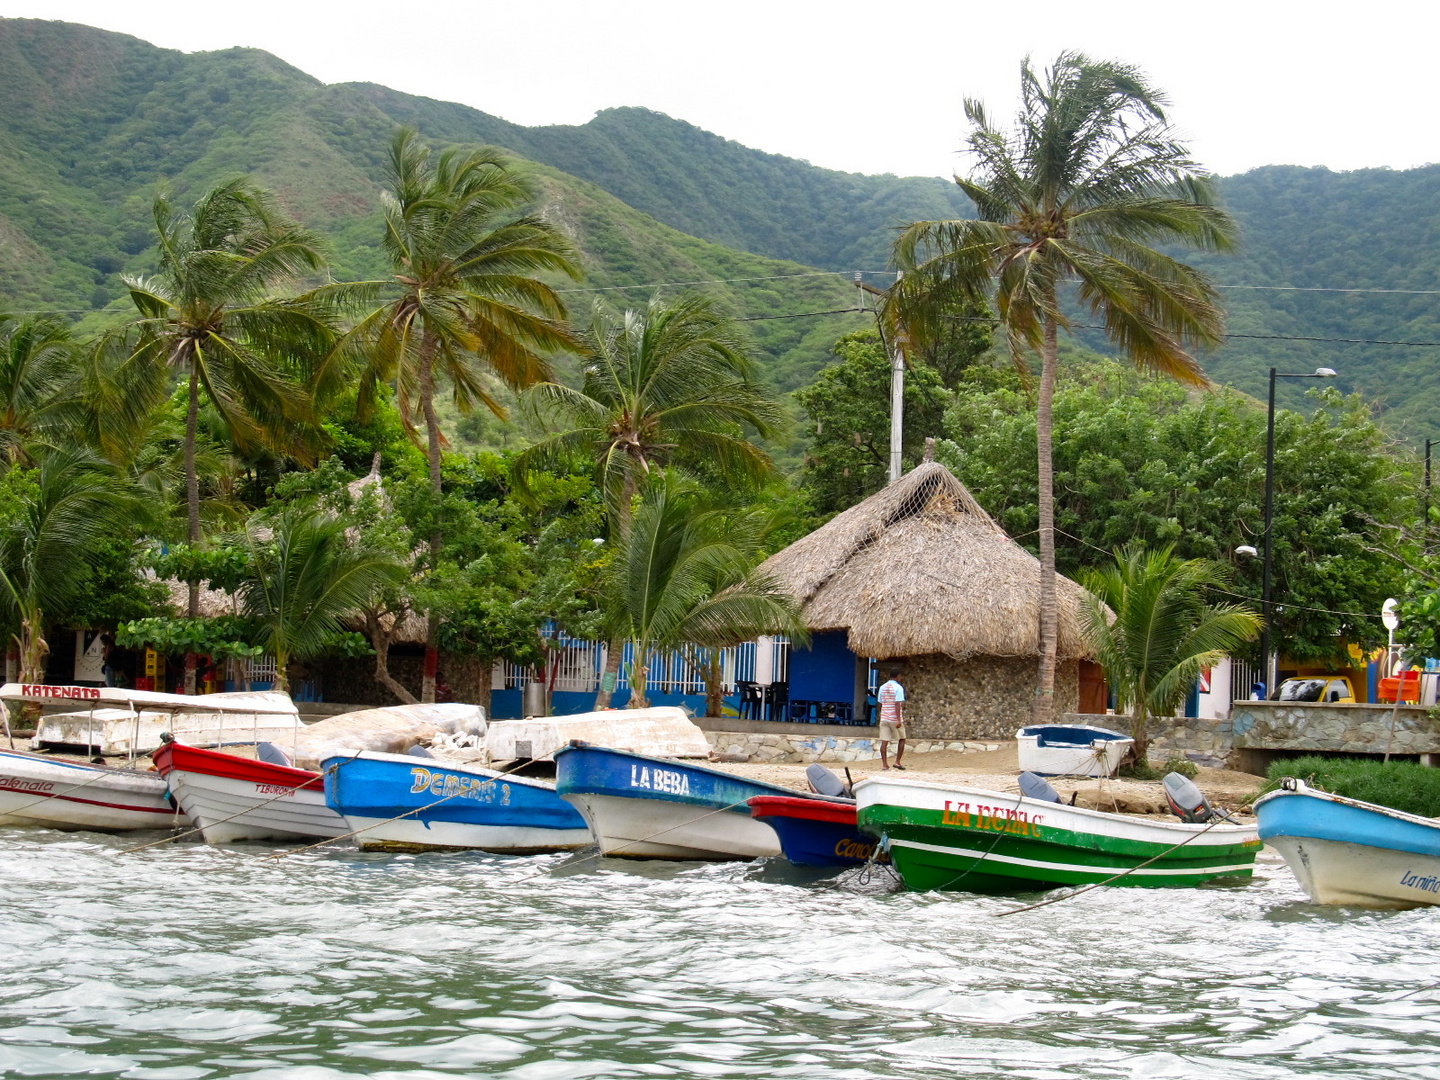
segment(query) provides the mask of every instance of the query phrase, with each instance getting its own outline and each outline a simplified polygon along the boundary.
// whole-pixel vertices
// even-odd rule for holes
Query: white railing
[[[562,633],[556,638],[557,646],[549,651],[546,662],[554,667],[545,674],[547,680],[553,676],[552,690],[588,693],[598,690],[608,651],[604,644],[570,637]],[[769,659],[770,682],[784,682],[788,677],[789,641],[781,636],[745,642],[721,651],[722,692],[733,694],[739,681],[757,681],[757,674],[763,674],[764,660]],[[684,653],[652,654],[648,667],[647,687],[651,694],[705,694],[705,651],[701,650],[696,664]],[[502,658],[492,669],[492,690],[521,689],[540,672]],[[633,661],[633,645],[626,643],[616,689],[629,689],[629,674]]]

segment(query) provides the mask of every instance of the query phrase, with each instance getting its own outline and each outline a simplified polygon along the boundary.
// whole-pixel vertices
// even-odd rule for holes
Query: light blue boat
[[[590,746],[577,741],[555,753],[557,792],[582,813],[603,853],[625,857],[688,860],[730,860],[780,855],[779,839],[771,826],[751,816],[748,800],[760,796],[805,797],[799,792],[683,761]]]
[[[1299,780],[1286,778],[1281,789],[1263,796],[1255,804],[1260,840],[1279,851],[1313,903],[1381,908],[1407,908],[1440,904],[1440,821],[1312,789]]]
[[[330,757],[323,764],[326,803],[347,822],[361,848],[387,850],[475,849],[500,853],[525,854],[571,850],[593,842],[585,820],[544,781],[445,760],[365,751],[358,754]]]

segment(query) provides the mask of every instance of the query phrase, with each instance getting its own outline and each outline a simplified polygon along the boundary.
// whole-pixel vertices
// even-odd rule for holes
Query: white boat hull
[[[663,758],[707,758],[711,749],[703,731],[691,721],[683,710],[671,705],[644,709],[604,710],[590,713],[492,722],[486,731],[486,750],[492,762],[520,759],[550,760],[555,752],[577,739],[595,745]]]
[[[688,860],[747,859],[780,855],[778,835],[770,825],[747,815],[667,801],[576,792],[562,796],[579,810],[604,855],[638,858]]]
[[[1045,730],[1051,735],[1048,740],[1023,728],[1016,732],[1018,764],[1021,771],[1029,771],[1045,776],[1074,776],[1107,777],[1114,774],[1134,740],[1130,738],[1100,738],[1090,735],[1089,731],[1108,730],[1074,727],[1074,741],[1055,741],[1054,733],[1065,729],[1069,725],[1046,725]]]
[[[1313,903],[1391,909],[1404,909],[1440,903],[1440,857],[1340,841],[1291,836],[1276,836],[1264,841],[1280,853]]]
[[[336,838],[350,831],[344,820],[326,805],[322,788],[289,790],[277,785],[176,769],[170,772],[168,779],[172,793],[207,843],[218,844],[254,840],[295,840]]]
[[[563,830],[506,826],[478,826],[473,824],[441,821],[391,820],[346,815],[349,830],[362,830],[356,838],[361,848],[367,850],[406,850],[473,849],[497,853],[520,854],[579,849],[593,843],[589,829]]]
[[[165,781],[155,773],[101,768],[73,763],[55,762],[27,754],[0,753],[0,825],[44,827],[65,830],[89,830],[109,832],[169,828],[186,821],[168,800]]]

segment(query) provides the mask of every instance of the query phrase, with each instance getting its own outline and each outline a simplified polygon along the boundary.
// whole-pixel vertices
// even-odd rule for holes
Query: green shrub
[[[1265,791],[1274,790],[1284,776],[1296,777],[1313,786],[1331,793],[1376,804],[1427,817],[1440,817],[1440,769],[1409,762],[1392,762],[1311,756],[1278,760],[1269,767]]]

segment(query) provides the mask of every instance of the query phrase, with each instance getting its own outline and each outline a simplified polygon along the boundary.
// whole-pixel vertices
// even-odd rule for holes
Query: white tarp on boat
[[[486,733],[484,712],[478,705],[459,703],[434,703],[373,708],[334,716],[307,726],[298,735],[293,749],[296,767],[319,770],[321,761],[330,757],[364,750],[401,755],[417,744],[427,744],[439,734],[453,735],[462,732],[479,737]],[[287,751],[292,749],[290,741],[279,743]]]
[[[693,723],[682,709],[673,706],[631,710],[609,710],[565,716],[541,717],[493,722],[486,733],[486,748],[492,762],[525,758],[547,760],[572,740],[579,739],[597,746],[660,757],[683,758],[706,758],[711,750],[703,731]]]
[[[289,748],[302,725],[297,710],[288,696],[277,692],[250,692],[187,696],[155,694],[119,690],[121,694],[134,695],[132,705],[106,706],[118,689],[105,687],[106,694],[95,703],[101,707],[42,716],[31,744],[35,748],[59,745],[89,746],[104,755],[140,755],[158,748],[163,731],[190,745],[211,746],[242,742],[271,741]]]

